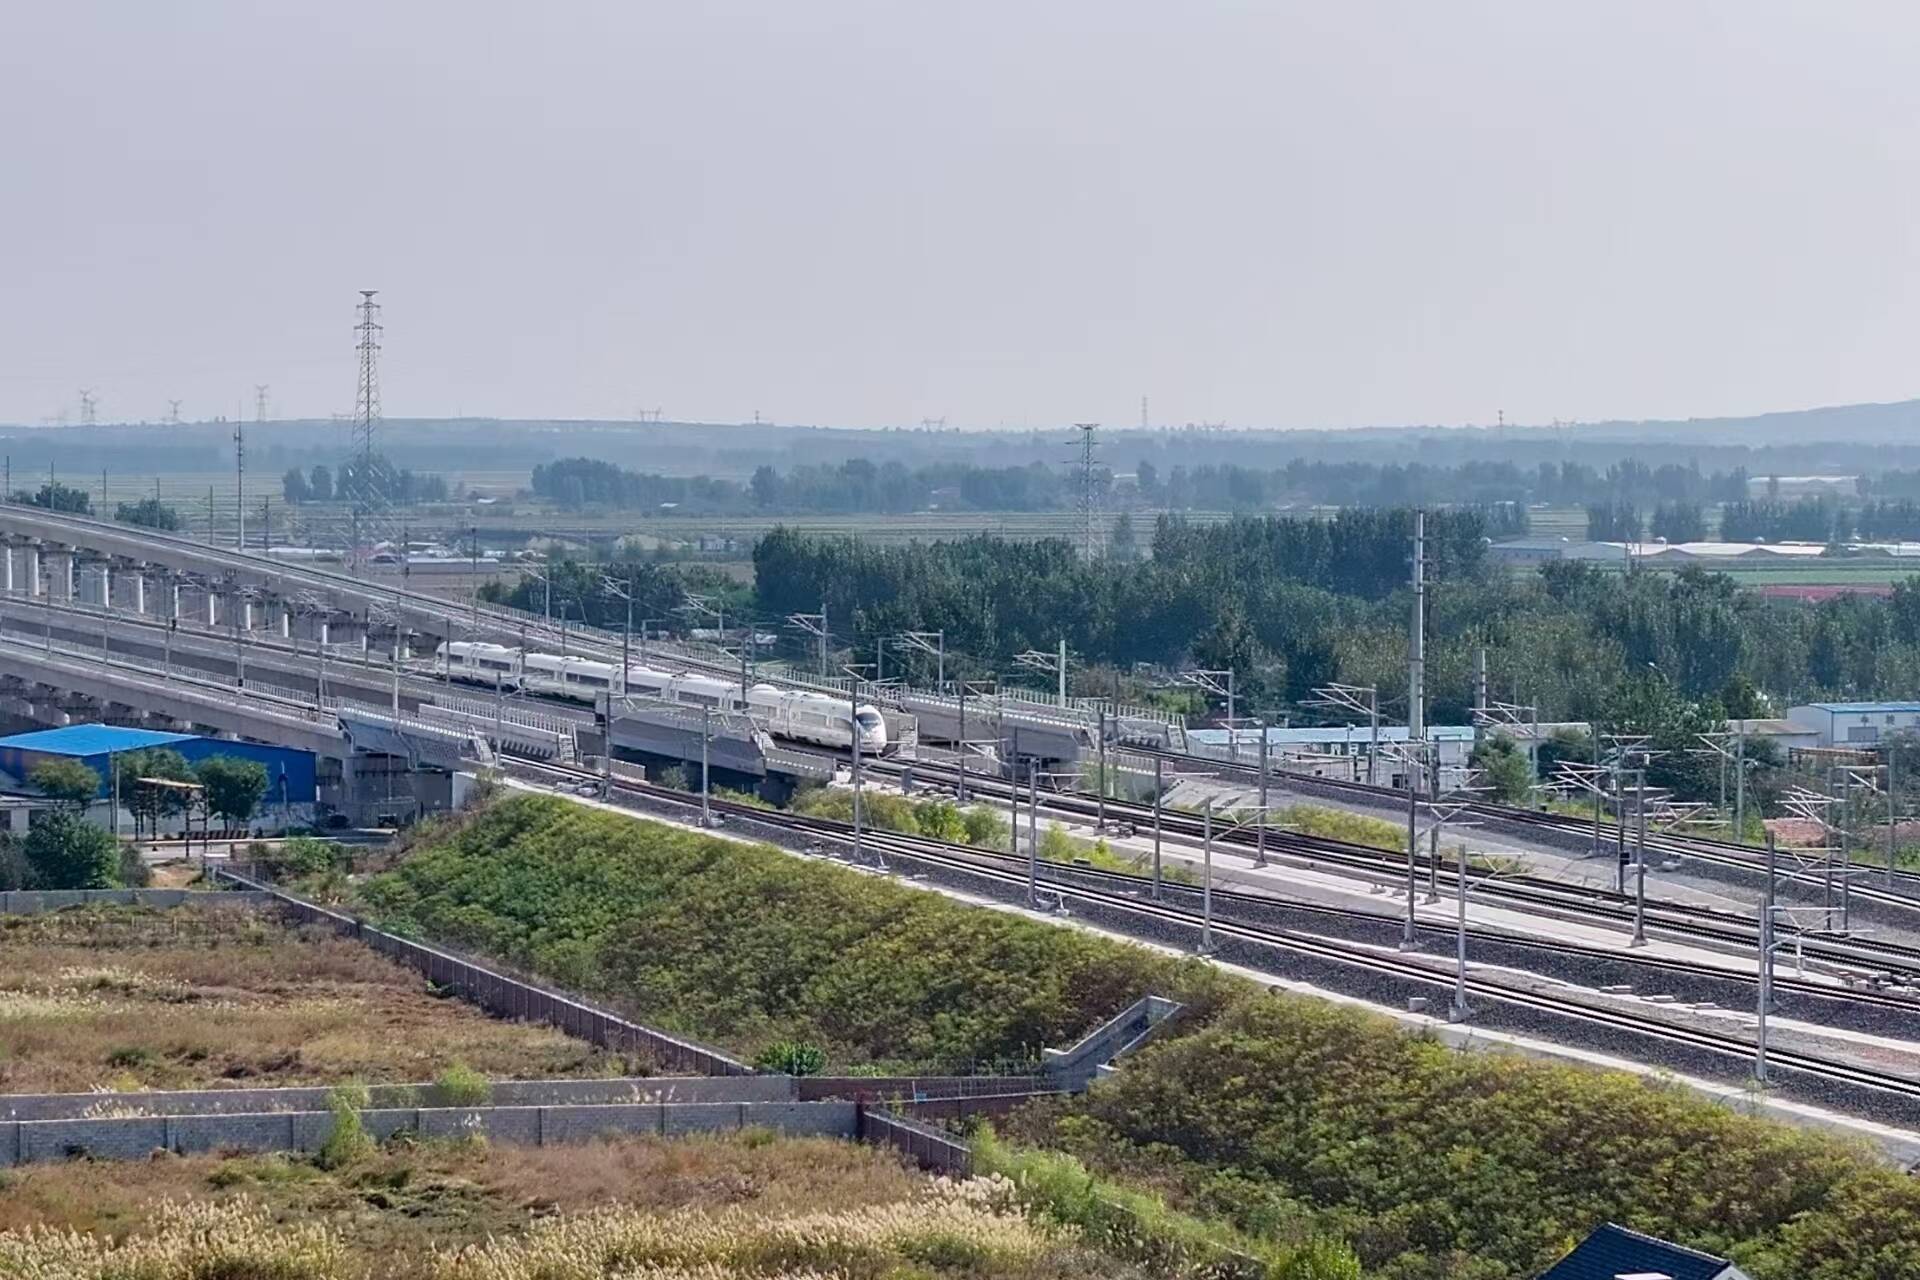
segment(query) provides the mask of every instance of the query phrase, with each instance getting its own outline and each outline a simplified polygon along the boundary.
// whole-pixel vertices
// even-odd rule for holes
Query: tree
[[[283,494],[285,501],[291,504],[305,503],[313,499],[313,490],[306,475],[297,466],[287,470],[283,476]]]
[[[113,762],[119,776],[122,802],[133,816],[136,836],[143,820],[150,832],[157,834],[161,818],[176,816],[186,810],[187,794],[180,789],[154,785],[155,781],[191,782],[195,780],[193,771],[181,754],[171,748],[157,747],[117,754]]]
[[[312,501],[325,502],[334,500],[335,490],[332,472],[325,464],[315,464],[309,474],[308,485]]]
[[[37,491],[22,491],[15,494],[15,501],[21,503],[59,512],[82,514],[92,514],[91,499],[86,490],[50,481],[41,485]]]
[[[91,804],[101,794],[101,778],[97,772],[75,759],[50,757],[34,765],[28,772],[27,781],[44,795],[71,809],[80,810]]]
[[[756,505],[762,509],[772,508],[779,500],[781,485],[780,477],[772,466],[762,465],[754,471],[750,484],[750,488]]]
[[[121,522],[166,531],[177,531],[183,527],[183,522],[177,510],[160,502],[157,498],[147,498],[135,503],[119,503],[116,509],[115,519]]]
[[[1637,542],[1642,534],[1641,517],[1638,509],[1631,503],[1620,501],[1609,501],[1587,505],[1587,537],[1591,540]]]
[[[1483,740],[1472,752],[1470,763],[1473,768],[1482,771],[1484,782],[1493,798],[1503,803],[1523,803],[1531,793],[1533,782],[1532,770],[1526,755],[1508,734],[1494,733]]]
[[[227,820],[230,825],[243,825],[252,817],[268,786],[268,774],[261,762],[226,756],[212,756],[200,762],[194,769],[195,778],[205,789],[206,804],[209,811]]]
[[[1661,503],[1656,506],[1651,523],[1651,534],[1670,543],[1700,541],[1706,538],[1707,530],[1703,508],[1698,502]]]
[[[115,887],[120,864],[119,844],[106,830],[86,822],[68,810],[43,814],[26,835],[22,848],[35,889],[78,889]]]
[[[1132,563],[1139,558],[1138,544],[1130,514],[1122,512],[1117,518],[1112,528],[1109,541],[1109,557],[1120,563]]]

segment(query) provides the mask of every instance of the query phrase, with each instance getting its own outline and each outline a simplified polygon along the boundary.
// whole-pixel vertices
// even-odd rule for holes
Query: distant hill
[[[1100,434],[1100,460],[1117,472],[1129,472],[1142,460],[1160,468],[1231,464],[1274,469],[1295,461],[1457,465],[1468,462],[1505,462],[1524,467],[1570,460],[1603,467],[1624,457],[1717,469],[1744,466],[1755,475],[1839,472],[1920,466],[1920,401],[1836,406],[1741,417],[1488,427],[1382,426],[1337,430],[1114,427]],[[920,428],[862,429],[798,425],[491,419],[389,419],[381,425],[382,449],[399,465],[425,471],[530,471],[534,464],[576,454],[662,474],[745,477],[762,464],[783,468],[859,457],[910,464],[1064,465],[1070,455],[1068,426],[1015,432]],[[231,424],[191,423],[174,426],[0,427],[0,442],[17,478],[55,468],[72,474],[142,474],[215,471],[232,466]],[[344,460],[352,451],[349,429],[336,421],[283,421],[248,427],[249,464],[263,472]]]

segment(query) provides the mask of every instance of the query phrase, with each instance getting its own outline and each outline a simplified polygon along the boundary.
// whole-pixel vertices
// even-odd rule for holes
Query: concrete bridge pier
[[[27,590],[31,596],[37,597],[42,593],[41,572],[41,548],[37,544],[29,542],[25,547],[25,574],[27,581]]]
[[[53,600],[66,604],[73,603],[75,596],[75,553],[71,547],[49,546],[45,553],[48,559],[49,594]]]
[[[143,615],[147,612],[146,601],[146,576],[137,570],[130,577],[131,606],[136,615]]]
[[[15,579],[15,547],[9,538],[0,544],[0,565],[4,566],[0,574],[0,588],[10,595],[16,590]]]

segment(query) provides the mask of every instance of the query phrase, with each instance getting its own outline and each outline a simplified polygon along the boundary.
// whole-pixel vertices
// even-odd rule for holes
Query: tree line
[[[1332,519],[1244,518],[1205,526],[1162,517],[1144,563],[1084,559],[1065,541],[1015,542],[989,537],[890,548],[775,529],[755,547],[757,604],[768,615],[816,609],[824,597],[834,629],[868,663],[879,637],[914,630],[945,632],[948,676],[1014,672],[1013,655],[1068,641],[1080,689],[1151,699],[1184,666],[1235,671],[1240,714],[1299,724],[1326,722],[1312,691],[1334,680],[1378,688],[1384,714],[1404,718],[1410,604],[1407,571],[1410,511],[1345,511]],[[1557,561],[1518,578],[1487,562],[1478,512],[1435,512],[1428,515],[1430,553],[1426,671],[1430,720],[1466,724],[1472,709],[1475,654],[1486,647],[1494,698],[1537,708],[1540,721],[1596,722],[1607,732],[1646,732],[1668,749],[1654,780],[1695,798],[1717,790],[1717,765],[1692,752],[1726,718],[1764,716],[1797,702],[1909,695],[1920,682],[1920,578],[1901,583],[1887,599],[1851,595],[1808,606],[1772,601],[1696,566],[1672,574]],[[889,653],[890,672],[919,659]]]
[[[304,471],[297,467],[288,469],[282,477],[283,495],[289,504],[372,501],[396,505],[410,505],[447,501],[450,493],[444,476],[396,467],[383,456],[377,454],[367,463],[355,458],[333,468],[319,463]]]
[[[1497,533],[1525,533],[1526,505],[1656,500],[1678,504],[1745,500],[1749,481],[1744,469],[1710,473],[1670,463],[1653,468],[1629,458],[1601,469],[1578,462],[1544,463],[1530,469],[1513,463],[1472,461],[1453,466],[1396,463],[1292,461],[1274,469],[1219,463],[1163,467],[1143,457],[1129,474],[1098,465],[1091,476],[1096,501],[1169,509],[1250,512],[1300,505],[1389,507],[1411,505],[1509,508]],[[888,514],[935,508],[984,511],[1075,510],[1082,495],[1083,477],[1070,465],[983,466],[959,461],[916,465],[859,458],[779,469],[763,462],[745,482],[708,475],[678,476],[634,471],[603,460],[577,456],[534,467],[530,493],[568,509],[672,510],[687,514]]]

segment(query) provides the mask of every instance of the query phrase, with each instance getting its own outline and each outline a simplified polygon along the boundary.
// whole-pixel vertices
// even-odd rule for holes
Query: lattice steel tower
[[[378,373],[378,357],[382,327],[377,318],[381,309],[375,299],[377,290],[361,290],[362,300],[358,308],[360,318],[356,328],[359,339],[357,347],[359,372],[353,426],[358,472],[355,499],[363,508],[371,496],[376,432],[381,413]]]
[[[1079,509],[1083,555],[1089,560],[1094,558],[1096,545],[1095,520],[1097,504],[1095,465],[1097,423],[1076,423],[1075,427],[1080,433],[1080,453],[1077,459],[1080,475]]]

